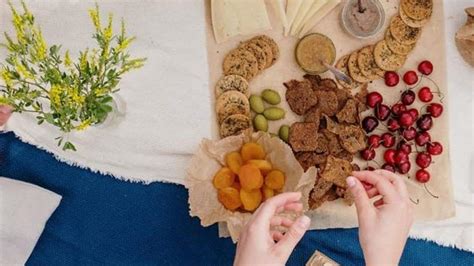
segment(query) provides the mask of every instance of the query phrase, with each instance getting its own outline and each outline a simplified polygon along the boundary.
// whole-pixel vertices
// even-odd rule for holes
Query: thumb
[[[298,243],[302,238],[306,231],[309,227],[310,223],[310,218],[304,215],[296,220],[285,234],[281,240],[277,243],[275,247],[278,255],[286,262],[294,249]]]
[[[12,109],[10,106],[4,105],[0,105],[0,126],[3,126],[8,120],[11,115]]]
[[[348,187],[354,198],[354,200],[357,211],[359,223],[360,226],[362,220],[372,209],[373,208],[370,202],[370,200],[365,189],[360,181],[356,178],[352,176],[349,176],[346,180]]]

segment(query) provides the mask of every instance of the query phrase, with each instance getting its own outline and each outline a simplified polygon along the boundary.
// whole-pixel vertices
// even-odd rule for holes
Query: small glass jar
[[[358,0],[348,0],[343,8],[341,15],[342,23],[345,30],[354,37],[362,39],[369,38],[377,34],[382,28],[384,24],[385,20],[385,12],[381,3],[377,0],[362,0],[362,4],[366,11],[362,12],[359,12],[358,4]]]

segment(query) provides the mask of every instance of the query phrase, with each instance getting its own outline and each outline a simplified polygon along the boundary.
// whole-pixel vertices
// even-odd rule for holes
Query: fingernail
[[[310,222],[310,218],[307,216],[304,215],[300,217],[296,223],[297,225],[298,226],[305,229],[308,227],[309,227]]]
[[[355,186],[356,183],[355,178],[356,177],[350,176],[348,178],[347,176],[346,182],[349,187],[351,187]]]

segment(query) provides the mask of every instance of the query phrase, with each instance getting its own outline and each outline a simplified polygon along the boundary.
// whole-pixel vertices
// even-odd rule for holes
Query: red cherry
[[[395,143],[395,136],[393,134],[386,132],[388,133],[383,133],[381,136],[381,143],[384,147],[388,148],[392,147]]]
[[[395,173],[396,170],[394,166],[386,163],[387,164],[383,164],[381,168],[382,169]]]
[[[398,120],[397,120],[390,118],[387,123],[387,126],[388,130],[393,132],[398,130],[400,128],[400,124],[399,124]]]
[[[393,87],[397,85],[399,82],[399,78],[400,80],[398,73],[393,71],[386,71],[384,75],[385,84],[389,87]]]
[[[426,60],[423,60],[418,66],[418,71],[423,74],[426,75],[430,75],[433,71],[433,65],[430,61]]]
[[[416,94],[412,91],[414,90],[406,90],[402,93],[401,98],[401,100],[403,104],[407,106],[412,104],[415,100],[416,98]]]
[[[387,105],[383,104],[377,104],[374,110],[375,117],[381,121],[385,121],[389,116],[391,111],[389,107]]]
[[[398,171],[402,174],[407,174],[409,171],[411,167],[411,163],[408,161],[401,163],[397,166]]]
[[[408,143],[404,140],[402,140],[398,143],[397,148],[397,150],[402,151],[407,154],[410,154],[412,150],[411,146],[412,145]]]
[[[379,93],[374,91],[368,94],[366,100],[367,98],[367,105],[372,108],[374,108],[377,104],[382,103],[383,99],[383,96]]]
[[[370,148],[374,149],[379,147],[381,141],[381,137],[379,135],[373,134],[374,135],[370,135],[368,139],[368,143],[369,147]]]
[[[394,104],[391,109],[393,114],[396,116],[399,116],[402,112],[406,111],[406,106],[401,103],[396,103],[398,104]]]
[[[376,154],[374,149],[368,148],[365,149],[360,152],[362,158],[367,161],[370,161],[374,159]]]
[[[438,142],[430,142],[432,143],[427,143],[426,149],[427,147],[427,152],[432,155],[438,155],[442,153],[443,151],[443,146]]]
[[[399,164],[409,161],[409,159],[408,154],[402,151],[398,150],[398,152],[397,150],[395,156],[394,160],[395,158],[395,163],[398,164]]]
[[[376,129],[379,123],[377,119],[374,117],[372,116],[368,116],[363,119],[362,124],[363,129],[367,132],[365,133],[369,133]]]
[[[416,161],[417,165],[421,168],[427,168],[431,163],[431,156],[429,153],[425,152],[421,152],[417,154]]]
[[[367,166],[364,170],[370,171],[374,171],[375,169],[375,168],[371,166]]]
[[[408,85],[412,85],[418,82],[418,76],[416,72],[414,71],[408,71],[404,74],[403,78],[404,82]]]
[[[409,141],[413,140],[416,136],[417,133],[415,128],[414,127],[410,127],[402,130],[402,135],[405,140]]]
[[[403,127],[410,127],[415,121],[415,120],[412,115],[407,111],[405,111],[401,113],[399,117],[399,124]]]
[[[418,119],[419,113],[417,109],[413,108],[409,109],[408,111],[412,116],[415,120]]]
[[[427,114],[423,114],[417,121],[417,126],[420,130],[424,131],[428,131],[433,125],[433,121],[431,115]]]
[[[430,179],[430,173],[423,169],[419,169],[416,173],[416,180],[421,183],[425,183],[429,181]]]
[[[396,152],[394,149],[387,149],[384,154],[384,159],[387,164],[394,165],[396,162],[395,158]]]
[[[418,96],[421,101],[424,102],[430,102],[433,98],[433,94],[430,89],[429,87],[422,87],[418,92]]]
[[[431,114],[431,116],[436,118],[440,116],[442,116],[441,115],[443,111],[443,106],[441,104],[437,103],[431,103],[427,108],[427,112]]]
[[[418,146],[423,146],[427,144],[427,143],[431,141],[431,137],[429,133],[425,131],[418,133],[415,138],[415,141]]]

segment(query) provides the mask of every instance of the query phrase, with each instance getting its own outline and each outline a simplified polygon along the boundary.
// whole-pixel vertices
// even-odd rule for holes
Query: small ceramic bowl
[[[374,4],[378,13],[380,14],[379,19],[377,22],[377,26],[372,31],[366,32],[361,31],[357,29],[353,26],[349,20],[351,9],[352,6],[357,5],[357,0],[348,0],[343,8],[341,15],[342,24],[345,30],[354,37],[362,39],[369,38],[377,34],[382,28],[384,24],[385,20],[385,12],[381,3],[377,0],[366,0],[366,2],[370,2]]]

